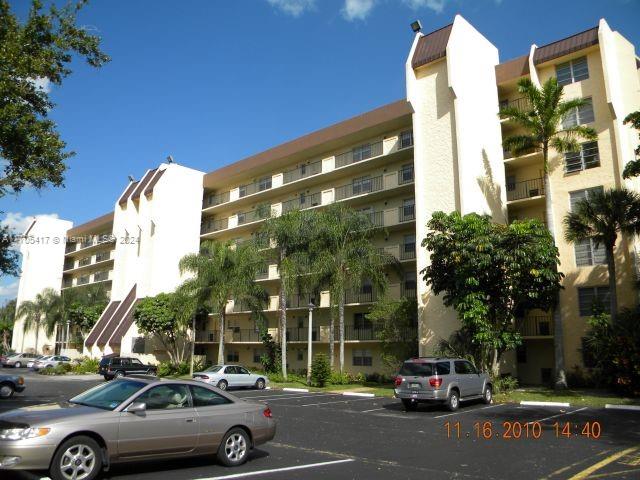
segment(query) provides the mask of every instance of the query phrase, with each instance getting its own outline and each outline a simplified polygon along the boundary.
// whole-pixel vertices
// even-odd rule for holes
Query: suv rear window
[[[104,366],[108,365],[111,359],[109,358],[102,358],[100,362],[101,367],[102,366]]]
[[[446,375],[450,373],[450,366],[449,362],[405,362],[400,370],[399,374],[409,376],[423,376],[442,375]]]

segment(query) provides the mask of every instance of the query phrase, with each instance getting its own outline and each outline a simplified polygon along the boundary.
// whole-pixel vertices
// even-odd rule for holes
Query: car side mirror
[[[134,402],[128,406],[125,411],[129,413],[140,414],[142,414],[146,412],[146,403],[142,402]]]

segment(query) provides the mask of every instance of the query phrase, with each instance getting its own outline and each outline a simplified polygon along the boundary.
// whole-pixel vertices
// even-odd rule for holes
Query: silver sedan
[[[276,426],[269,407],[263,403],[254,403],[242,400],[208,385],[193,381],[165,380],[140,376],[133,376],[99,385],[63,403],[48,404],[22,408],[0,415],[0,469],[27,470],[49,470],[52,480],[92,480],[109,464],[147,459],[175,459],[179,461],[186,456],[205,455],[215,456],[224,466],[236,466],[245,462],[252,448],[274,438]]]
[[[215,365],[203,371],[194,373],[193,378],[197,380],[217,386],[220,390],[225,390],[230,387],[234,388],[239,387],[252,387],[260,390],[265,388],[268,384],[268,379],[263,373],[253,373],[244,367],[237,365]]]

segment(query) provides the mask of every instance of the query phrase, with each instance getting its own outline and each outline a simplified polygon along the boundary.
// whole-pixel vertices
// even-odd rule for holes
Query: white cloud
[[[404,3],[408,5],[411,9],[416,10],[425,7],[429,8],[435,12],[440,13],[443,11],[445,4],[447,0],[403,0]]]
[[[34,219],[49,218],[59,218],[58,214],[53,213],[51,214],[40,214],[33,216],[25,216],[19,212],[8,212],[4,219],[0,220],[0,226],[8,226],[13,233],[18,234],[23,234]]]
[[[345,19],[349,21],[358,20],[364,20],[369,14],[373,8],[375,4],[375,0],[345,0],[344,6],[342,10],[342,13]]]
[[[292,16],[297,17],[307,11],[314,9],[315,7],[316,0],[267,0],[269,4],[275,7]]]
[[[19,280],[16,280],[12,282],[5,285],[0,285],[0,304],[4,304],[4,302],[12,299],[16,297],[18,292]]]
[[[33,83],[36,88],[36,89],[44,91],[45,93],[49,93],[51,90],[51,83],[49,79],[45,77],[39,77],[34,80],[33,79]]]

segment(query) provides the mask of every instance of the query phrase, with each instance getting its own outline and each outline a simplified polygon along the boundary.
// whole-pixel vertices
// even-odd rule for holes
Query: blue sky
[[[157,0],[116,1],[92,0],[80,15],[80,23],[95,30],[103,37],[103,48],[114,60],[98,71],[77,62],[73,75],[50,93],[57,106],[51,113],[69,147],[78,154],[70,160],[64,188],[23,192],[19,197],[0,199],[0,210],[7,214],[5,222],[20,229],[31,215],[54,215],[80,223],[110,211],[131,174],[137,178],[171,154],[177,162],[206,172],[290,139],[404,97],[404,64],[413,36],[408,24],[418,17],[426,33],[449,23],[459,12],[500,49],[501,62],[527,52],[532,42],[541,45],[595,26],[601,16],[636,45],[640,45],[640,0],[593,0],[589,1],[463,0]],[[15,296],[16,278],[0,278],[0,299]],[[13,0],[12,7],[22,15],[26,13],[29,1]]]

